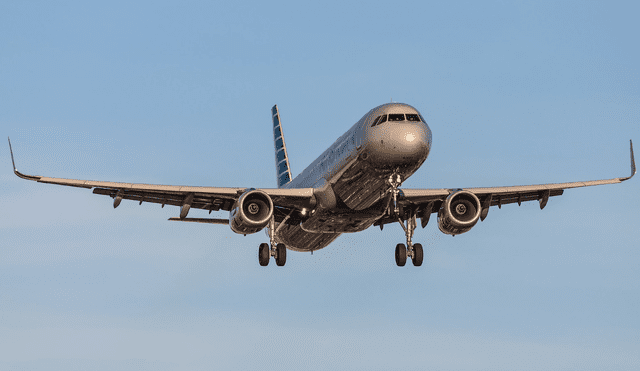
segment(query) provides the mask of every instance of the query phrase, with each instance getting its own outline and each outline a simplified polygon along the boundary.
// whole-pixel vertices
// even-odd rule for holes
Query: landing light
[[[415,140],[415,135],[412,133],[408,133],[405,135],[405,139],[409,142],[411,142]]]

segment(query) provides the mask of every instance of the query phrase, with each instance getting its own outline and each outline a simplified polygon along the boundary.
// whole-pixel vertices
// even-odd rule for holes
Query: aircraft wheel
[[[270,256],[270,252],[269,245],[266,243],[261,243],[259,247],[259,262],[260,266],[266,266],[269,264]]]
[[[407,252],[406,248],[404,244],[397,244],[395,252],[395,256],[396,264],[401,267],[405,265],[406,263],[407,256]]]
[[[424,255],[422,245],[418,243],[413,245],[413,249],[414,253],[412,259],[413,265],[416,266],[421,266],[423,259]]]
[[[276,249],[276,262],[277,266],[284,266],[286,262],[286,248],[284,244],[277,244]]]

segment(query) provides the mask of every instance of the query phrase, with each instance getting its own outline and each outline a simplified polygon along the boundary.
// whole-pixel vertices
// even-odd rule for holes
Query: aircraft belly
[[[378,171],[365,161],[357,161],[348,169],[332,185],[333,191],[350,209],[357,210],[362,210],[372,206],[383,197],[389,186],[386,181],[388,175]]]
[[[381,215],[380,213],[362,212],[350,210],[341,210],[337,211],[334,210],[330,211],[318,211],[311,217],[303,222],[300,226],[304,231],[312,233],[350,233],[362,231],[371,226]]]
[[[286,225],[287,224],[278,227],[276,237],[277,242],[284,243],[288,249],[296,251],[310,251],[322,249],[327,246],[341,235],[338,233],[316,233],[304,231],[300,226]]]

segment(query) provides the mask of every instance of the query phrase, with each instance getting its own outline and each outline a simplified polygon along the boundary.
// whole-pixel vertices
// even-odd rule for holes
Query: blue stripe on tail
[[[275,153],[276,171],[278,186],[279,189],[291,181],[292,177],[285,143],[277,105],[274,105],[272,109],[272,114],[274,138]]]

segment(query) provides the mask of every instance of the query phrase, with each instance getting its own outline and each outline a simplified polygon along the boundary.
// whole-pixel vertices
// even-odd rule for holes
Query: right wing
[[[23,174],[17,170],[15,163],[10,141],[9,142],[14,172],[17,176],[23,179],[45,183],[92,189],[94,194],[107,195],[114,199],[113,208],[118,206],[123,199],[137,201],[141,204],[147,202],[164,205],[181,206],[180,220],[191,221],[185,219],[191,208],[209,210],[209,212],[221,210],[230,211],[240,196],[251,188],[229,187],[177,186],[128,183],[57,178]],[[315,204],[315,199],[312,188],[300,188],[298,189],[260,189],[270,196],[274,204],[274,215],[277,222],[283,221],[292,211],[307,208],[312,208]],[[225,219],[207,219],[221,224]]]
[[[562,195],[565,189],[610,184],[620,183],[629,179],[635,175],[636,171],[632,142],[630,140],[630,156],[631,172],[630,176],[610,179],[578,182],[559,183],[517,186],[491,187],[438,189],[402,189],[398,202],[403,208],[413,210],[414,214],[421,217],[423,227],[427,224],[431,213],[437,213],[445,199],[455,191],[462,190],[470,192],[477,196],[481,205],[480,220],[485,219],[491,206],[501,206],[507,204],[516,203],[520,204],[527,201],[539,201],[541,210],[545,207],[550,197]],[[397,222],[397,217],[387,216],[377,221],[374,225],[379,225]]]

